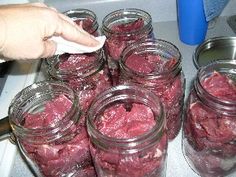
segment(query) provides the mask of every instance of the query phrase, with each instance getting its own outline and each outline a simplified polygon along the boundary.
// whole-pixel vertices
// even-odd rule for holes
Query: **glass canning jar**
[[[58,80],[67,84],[73,89],[75,90],[79,97],[79,102],[83,113],[86,113],[87,109],[92,101],[98,94],[107,89],[111,87],[111,82],[108,69],[102,51],[97,51],[97,52],[86,54],[68,54],[58,55],[51,58],[47,59],[47,71],[49,74],[50,78],[54,80]]]
[[[152,18],[151,18],[150,14],[145,11],[139,9],[131,8],[123,9],[114,11],[105,16],[102,22],[102,26],[101,31],[107,38],[106,42],[104,46],[104,50],[108,61],[108,65],[111,72],[112,77],[113,85],[117,85],[117,78],[119,74],[119,68],[118,61],[123,50],[127,45],[131,44],[135,41],[147,38],[152,38],[153,36]]]
[[[90,140],[90,150],[95,166],[97,174],[100,177],[106,176],[115,177],[145,177],[149,176],[164,177],[166,172],[166,161],[168,141],[167,140],[165,115],[164,110],[160,101],[152,92],[143,88],[131,84],[127,85],[121,85],[113,87],[99,95],[93,102],[88,112],[87,127]]]
[[[236,131],[236,64],[235,60],[227,60],[221,61],[219,60],[199,69],[191,91],[187,100],[183,129],[183,138],[182,142],[183,146],[183,152],[186,159],[190,166],[195,172],[204,177],[224,177],[228,175],[236,176]]]
[[[91,157],[88,145],[89,145],[87,133],[85,128],[80,126],[79,123],[81,120],[81,112],[78,106],[78,97],[70,87],[58,82],[53,82],[41,81],[28,86],[17,94],[12,101],[9,108],[9,121],[17,141],[16,141],[22,153],[26,158],[33,169],[35,169],[36,176],[56,177],[69,176],[96,176]]]
[[[182,119],[182,113],[184,101],[185,81],[183,73],[181,66],[181,55],[177,47],[171,43],[163,40],[146,39],[146,40],[136,42],[126,47],[122,53],[120,63],[120,76],[119,83],[132,83],[137,84],[150,90],[154,92],[161,100],[164,105],[166,110],[167,126],[167,131],[169,140],[174,139],[177,135],[181,127]]]
[[[72,9],[65,12],[64,13],[65,15],[69,17],[77,24],[81,26],[82,26],[83,29],[89,33],[95,36],[98,36],[99,34],[98,28],[99,26],[97,21],[97,17],[95,13],[92,11],[88,9]]]

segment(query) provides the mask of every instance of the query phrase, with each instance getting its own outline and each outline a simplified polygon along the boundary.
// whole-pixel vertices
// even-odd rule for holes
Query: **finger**
[[[72,25],[75,26],[77,26],[77,24],[72,20],[73,19],[63,14],[59,13],[59,15],[58,13],[59,17],[68,22]]]
[[[48,8],[49,7],[45,4],[40,2],[37,2],[33,3],[29,3],[15,4],[11,4],[7,6],[14,7],[41,7],[46,8],[44,7]]]
[[[58,12],[56,8],[52,7],[49,7],[50,9],[56,12]]]
[[[43,8],[47,7],[47,8],[49,7],[45,4],[40,2],[37,2],[33,3],[26,3],[25,5],[30,6],[41,7],[45,7]]]
[[[47,58],[53,56],[55,54],[57,46],[55,42],[51,40],[46,40],[42,43],[44,43],[44,50],[41,56],[41,58]]]
[[[82,25],[83,21],[80,21],[79,24],[74,21],[73,19],[68,16],[64,14],[59,14],[59,16],[63,19],[67,21],[73,25],[78,26],[81,28],[82,28]]]
[[[22,8],[27,7],[48,7],[44,4],[46,6],[41,5],[44,3],[21,3],[19,4],[5,4],[0,6],[0,10],[2,8],[6,9],[7,8],[21,8],[24,7]]]
[[[60,35],[64,38],[70,41],[71,41],[84,45],[94,47],[92,46],[96,46],[100,43],[94,38],[95,37],[89,34],[89,33],[85,31],[81,28],[77,26],[72,25],[68,22],[65,20],[61,18],[60,22],[56,30],[56,33]]]
[[[83,26],[83,21],[80,21],[79,23],[79,27],[82,28]]]

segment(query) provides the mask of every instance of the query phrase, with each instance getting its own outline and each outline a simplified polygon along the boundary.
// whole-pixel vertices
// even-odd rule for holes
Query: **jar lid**
[[[196,68],[198,69],[202,66],[204,66],[214,61],[219,60],[226,60],[224,59],[230,60],[228,59],[236,60],[236,37],[215,37],[207,40],[198,46],[195,50],[193,56],[193,60]]]

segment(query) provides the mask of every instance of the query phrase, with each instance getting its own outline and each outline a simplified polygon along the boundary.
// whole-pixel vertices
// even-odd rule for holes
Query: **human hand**
[[[0,6],[0,54],[7,58],[12,59],[31,59],[44,58],[48,57],[53,56],[56,50],[56,43],[49,39],[53,36],[60,36],[67,40],[92,47],[98,45],[98,41],[95,40],[93,36],[84,31],[81,27],[77,25],[68,17],[56,11],[56,9],[50,8],[44,4],[40,3],[28,3],[30,4],[7,5]]]

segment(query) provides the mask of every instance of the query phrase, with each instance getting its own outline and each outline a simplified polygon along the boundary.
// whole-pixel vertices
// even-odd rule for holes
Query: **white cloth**
[[[0,59],[0,63],[2,63],[6,61],[4,59]]]
[[[94,47],[89,47],[72,42],[66,40],[60,37],[52,37],[51,40],[55,41],[57,44],[57,48],[55,54],[56,55],[66,53],[78,54],[89,53],[96,51],[102,48],[105,42],[106,38],[105,36],[99,36],[94,38],[99,41],[99,45]],[[0,58],[0,63],[5,62],[5,60]]]
[[[75,54],[90,53],[98,50],[102,48],[105,42],[106,38],[105,36],[99,36],[95,38],[95,39],[99,41],[99,45],[94,47],[89,47],[72,42],[66,40],[60,37],[52,37],[51,41],[52,40],[55,41],[57,44],[57,49],[55,53],[56,54],[71,53]]]

